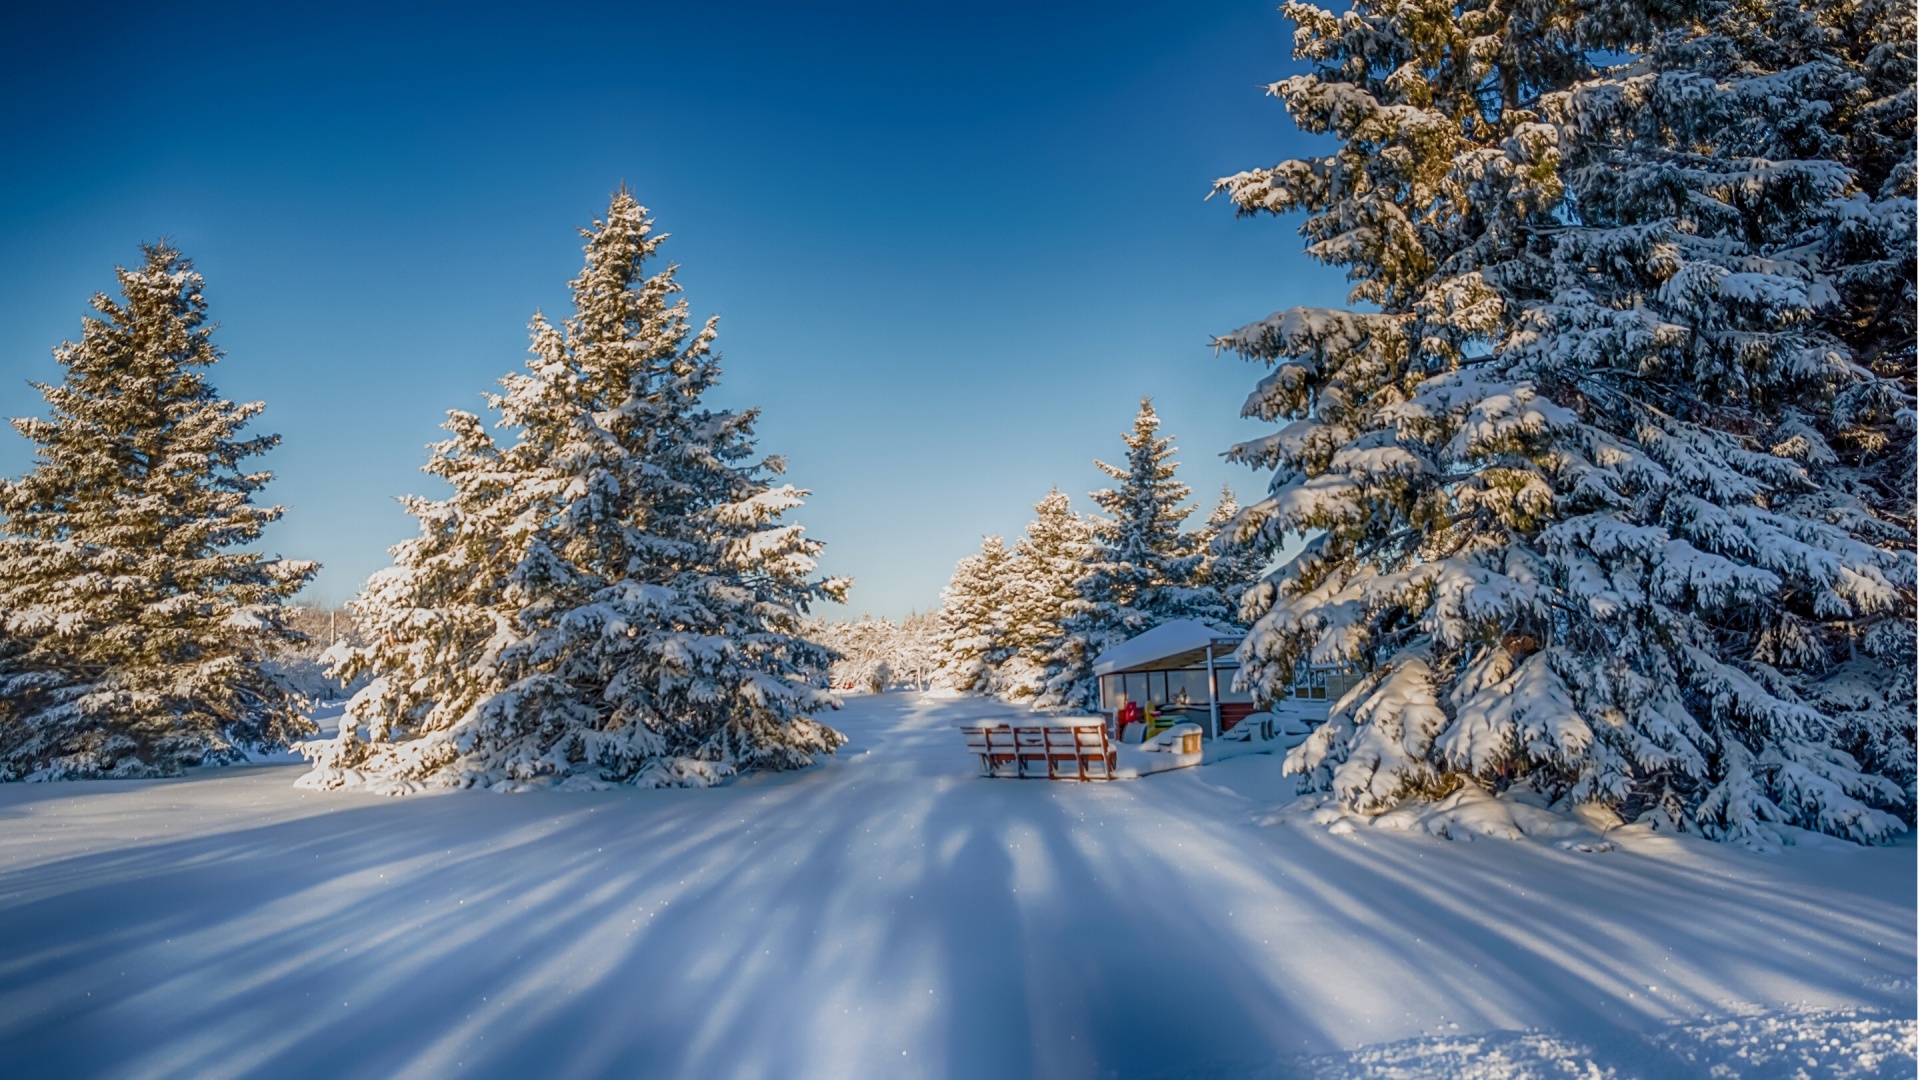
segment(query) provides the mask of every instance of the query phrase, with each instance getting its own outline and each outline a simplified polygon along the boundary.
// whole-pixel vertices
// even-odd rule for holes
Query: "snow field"
[[[1795,1076],[1913,1076],[1915,846],[1867,849],[1819,839],[1771,856],[1667,836],[1627,835],[1612,852],[1577,853],[1534,841],[1450,842],[1412,832],[1253,825],[1293,788],[1266,754],[1129,782],[1081,784],[979,779],[952,723],[1006,708],[984,700],[893,694],[853,698],[832,718],[852,742],[823,767],[701,791],[447,792],[398,798],[292,789],[299,765],[197,771],[187,779],[0,787],[0,1059],[9,1077],[635,1077],[1056,1077]]]

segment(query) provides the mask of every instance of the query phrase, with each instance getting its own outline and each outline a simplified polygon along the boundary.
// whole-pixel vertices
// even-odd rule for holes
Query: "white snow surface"
[[[1210,642],[1222,640],[1235,641],[1234,637],[1225,635],[1197,620],[1178,619],[1165,622],[1102,652],[1093,662],[1092,671],[1098,676],[1206,648]],[[1223,662],[1232,658],[1232,649],[1224,648],[1215,655]]]
[[[745,778],[717,789],[427,793],[407,799],[294,789],[297,764],[199,770],[183,780],[0,785],[0,1072],[9,1077],[978,1077],[1401,1078],[1914,1076],[1915,844],[1873,850],[1816,838],[1773,855],[1627,829],[1610,851],[1581,852],[1530,839],[1457,843],[1420,830],[1255,825],[1293,790],[1277,755],[1255,754],[1121,784],[982,779],[952,724],[1006,707],[988,700],[888,694],[853,697],[830,719],[852,738],[837,758],[803,772]]]

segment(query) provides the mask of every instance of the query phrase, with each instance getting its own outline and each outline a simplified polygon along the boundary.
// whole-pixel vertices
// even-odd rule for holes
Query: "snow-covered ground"
[[[1765,856],[1673,837],[1629,836],[1615,850],[1584,854],[1533,841],[1451,842],[1416,833],[1253,824],[1292,788],[1265,754],[1119,784],[978,779],[952,722],[993,710],[990,703],[895,694],[854,698],[832,718],[853,742],[824,767],[705,791],[456,792],[398,798],[294,790],[297,765],[203,770],[183,780],[0,786],[0,1074],[9,1077],[789,1077],[1357,1077],[1914,1076],[1915,846],[1865,850],[1831,842]]]

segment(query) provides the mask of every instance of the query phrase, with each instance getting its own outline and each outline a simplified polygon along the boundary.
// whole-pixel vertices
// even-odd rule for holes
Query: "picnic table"
[[[1113,780],[1117,758],[1102,717],[1057,717],[1033,716],[1014,719],[993,718],[976,720],[961,725],[969,749],[980,758],[983,776],[1045,778],[1051,779]]]
[[[1146,774],[1197,765],[1202,761],[1201,729],[1192,723],[1181,723],[1140,746],[1117,746],[1110,739],[1103,716],[1060,717],[1033,715],[1014,718],[990,718],[971,720],[960,725],[968,747],[980,761],[982,776],[1008,778],[1039,778],[1088,781],[1138,778]]]

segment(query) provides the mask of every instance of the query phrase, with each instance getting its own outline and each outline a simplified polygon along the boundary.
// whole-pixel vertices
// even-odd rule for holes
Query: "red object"
[[[1221,703],[1219,707],[1222,732],[1230,731],[1243,719],[1254,711],[1253,705],[1249,703]]]

